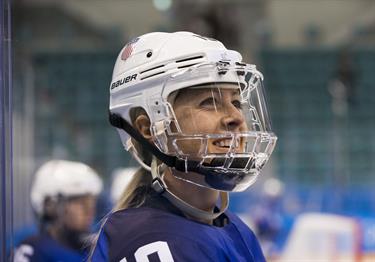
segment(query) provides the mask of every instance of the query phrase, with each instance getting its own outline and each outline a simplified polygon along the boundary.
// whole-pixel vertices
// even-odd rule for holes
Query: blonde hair
[[[112,210],[114,212],[124,209],[129,208],[135,208],[141,206],[145,201],[147,195],[150,191],[152,178],[148,171],[140,167],[133,176],[129,184],[122,193],[120,198]]]

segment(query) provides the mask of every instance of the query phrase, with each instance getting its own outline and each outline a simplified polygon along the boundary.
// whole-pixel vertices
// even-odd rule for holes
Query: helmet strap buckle
[[[165,192],[166,190],[166,188],[162,180],[158,177],[157,177],[152,180],[152,187],[157,193],[161,194]]]

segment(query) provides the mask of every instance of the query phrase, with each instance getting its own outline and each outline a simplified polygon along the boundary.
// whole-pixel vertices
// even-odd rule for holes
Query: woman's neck
[[[164,175],[164,180],[167,185],[169,190],[174,194],[187,203],[198,209],[203,210],[209,212],[213,212],[216,204],[219,197],[219,192],[215,190],[198,186],[193,184],[177,178],[173,176],[170,169],[167,169]],[[209,221],[193,218],[187,214],[186,215],[190,218],[197,221],[212,224],[212,221]]]

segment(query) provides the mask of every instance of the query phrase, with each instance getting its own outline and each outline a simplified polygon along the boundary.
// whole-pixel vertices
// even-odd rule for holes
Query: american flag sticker
[[[133,46],[139,39],[140,38],[135,38],[133,39],[129,42],[126,44],[126,46],[123,51],[121,57],[122,60],[124,61],[130,57],[134,49],[134,46]]]

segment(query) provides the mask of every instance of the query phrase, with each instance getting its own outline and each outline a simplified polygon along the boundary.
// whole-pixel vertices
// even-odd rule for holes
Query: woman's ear
[[[137,117],[134,122],[134,126],[137,131],[146,139],[149,140],[152,138],[150,130],[150,121],[147,115],[142,114],[138,116]]]

